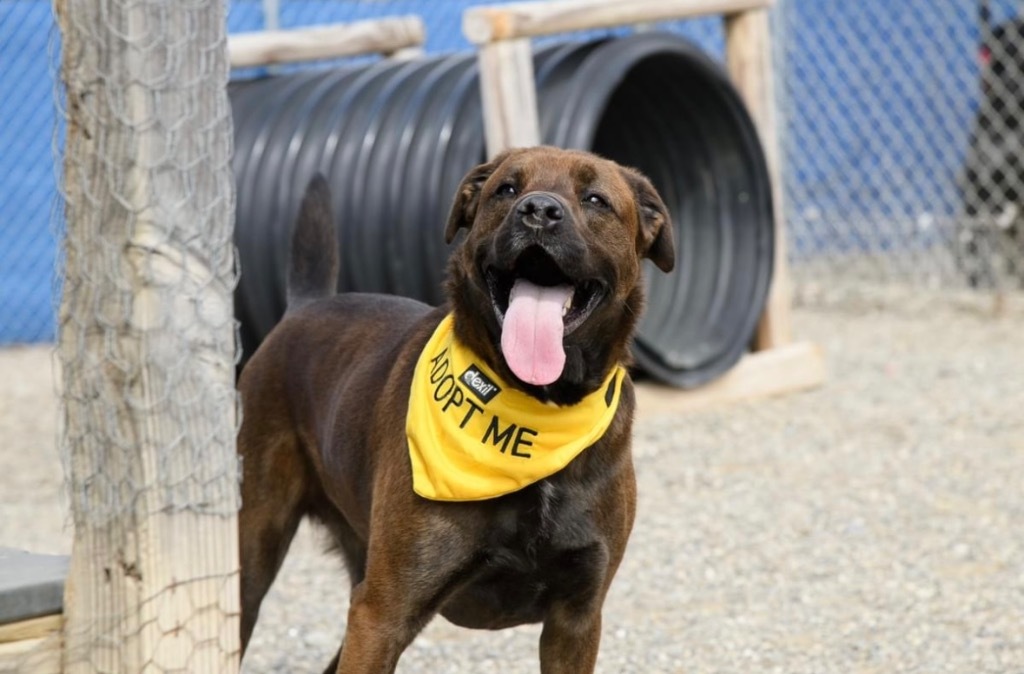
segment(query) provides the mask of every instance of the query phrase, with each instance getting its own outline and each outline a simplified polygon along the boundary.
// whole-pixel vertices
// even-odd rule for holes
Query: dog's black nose
[[[563,206],[557,199],[550,195],[539,193],[526,196],[516,207],[519,221],[527,227],[538,230],[551,230],[560,224],[564,216]]]

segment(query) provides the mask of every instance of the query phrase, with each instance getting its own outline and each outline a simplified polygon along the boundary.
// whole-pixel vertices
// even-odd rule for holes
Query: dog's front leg
[[[622,552],[622,545],[617,545],[610,551],[606,544],[596,544],[589,547],[573,551],[571,556],[578,565],[575,572],[575,580],[580,584],[550,605],[544,618],[540,644],[541,674],[589,674],[594,671],[601,637],[603,603]]]
[[[473,576],[476,539],[465,535],[465,525],[451,522],[452,515],[463,511],[457,504],[428,504],[410,496],[403,507],[393,501],[388,507],[377,508],[374,514],[382,520],[374,523],[364,580],[353,588],[344,642],[335,674],[388,674],[394,672],[401,654],[437,612],[449,595]]]
[[[589,611],[582,612],[561,604],[553,607],[544,622],[540,642],[541,674],[588,674],[594,671],[599,648],[601,633],[601,614],[600,605]]]
[[[353,589],[344,643],[341,650],[336,674],[389,674],[395,671],[400,655],[432,616],[430,612],[410,606],[404,598],[389,596],[394,588],[378,589],[368,578]]]

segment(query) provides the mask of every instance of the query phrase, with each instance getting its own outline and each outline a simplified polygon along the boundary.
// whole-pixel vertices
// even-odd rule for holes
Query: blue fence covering
[[[2,0],[0,4],[0,343],[45,341],[53,338],[52,283],[56,244],[50,225],[50,214],[55,192],[52,152],[55,111],[48,45],[52,20],[50,2],[43,0]]]
[[[867,220],[882,223],[903,218],[940,217],[956,207],[956,181],[978,98],[975,54],[978,37],[976,0],[779,0],[776,19],[781,31],[779,86],[783,97],[786,215],[791,227],[792,254],[799,256],[824,251],[904,245],[905,239],[887,234],[882,224],[868,236],[858,228],[835,228],[833,216],[854,211]],[[0,0],[0,344],[53,340],[54,323],[54,264],[57,248],[52,215],[56,194],[53,145],[55,136],[54,58],[56,37],[50,0]],[[440,53],[469,49],[461,33],[461,13],[480,0],[281,0],[279,22],[281,28],[401,14],[420,14],[427,25],[427,52]],[[673,23],[668,28],[692,37],[719,58],[723,43],[720,18]],[[229,4],[229,32],[259,30],[265,26],[261,1],[237,0]],[[1014,12],[1013,0],[992,0],[993,14],[998,19]],[[573,35],[575,40],[597,34]]]

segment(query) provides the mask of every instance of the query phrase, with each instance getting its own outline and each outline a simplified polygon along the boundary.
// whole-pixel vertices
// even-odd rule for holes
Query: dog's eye
[[[590,193],[583,198],[583,203],[602,208],[610,208],[608,203],[601,195],[594,193]]]
[[[514,185],[510,183],[502,183],[497,189],[495,193],[497,196],[508,197],[513,197],[517,195],[517,191]]]

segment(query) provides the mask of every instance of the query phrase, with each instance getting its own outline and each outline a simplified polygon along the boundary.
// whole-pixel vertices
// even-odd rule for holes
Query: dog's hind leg
[[[322,503],[318,503],[311,509],[311,517],[321,522],[330,532],[336,548],[342,555],[350,579],[352,592],[363,581],[366,571],[366,546],[354,530],[338,511],[330,507],[324,507]],[[324,671],[324,674],[335,674],[344,646],[344,638],[342,644]]]
[[[241,640],[244,653],[256,622],[262,600],[276,577],[300,522],[305,513],[306,469],[295,438],[291,433],[255,438],[261,430],[243,422],[239,445],[249,449],[243,456],[242,507],[239,515],[239,531],[241,567]]]

